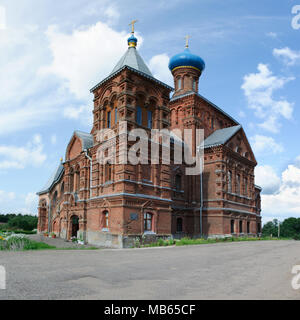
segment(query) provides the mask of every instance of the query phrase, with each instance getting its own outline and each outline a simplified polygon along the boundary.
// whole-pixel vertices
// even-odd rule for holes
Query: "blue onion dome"
[[[131,47],[136,47],[137,45],[138,40],[134,35],[133,33],[128,39],[128,46]]]
[[[177,54],[170,59],[169,65],[169,69],[172,71],[178,68],[188,67],[196,69],[200,71],[201,73],[205,68],[205,64],[204,60],[200,57],[196,55],[192,54],[188,48],[184,48],[186,49],[181,53]]]

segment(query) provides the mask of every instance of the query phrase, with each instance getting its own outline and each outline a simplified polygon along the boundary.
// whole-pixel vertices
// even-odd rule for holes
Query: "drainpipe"
[[[48,220],[48,233],[50,234],[51,229],[50,231],[51,222],[50,220],[51,218],[51,200],[49,196],[49,205]]]
[[[89,159],[90,163],[90,189],[89,187],[90,191],[90,200],[92,196],[92,159],[88,154],[88,153],[87,149],[84,149],[85,156]]]
[[[202,239],[203,233],[203,225],[202,221],[203,205],[204,201],[203,203],[203,160],[201,156],[200,150],[201,146],[199,146],[198,149],[198,151],[200,155],[200,190],[200,206],[199,210],[200,216],[199,215],[200,222],[199,220],[200,232],[200,236]]]
[[[203,233],[202,216],[203,208],[203,167],[202,158],[200,158],[200,165],[201,169],[200,174],[200,206],[200,236],[202,239]]]

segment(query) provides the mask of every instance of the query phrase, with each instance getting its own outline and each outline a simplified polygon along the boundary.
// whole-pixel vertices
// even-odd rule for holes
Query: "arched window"
[[[145,213],[144,216],[144,231],[153,231],[153,215],[150,213]]]
[[[153,122],[152,117],[153,119],[153,112],[149,110],[147,112],[147,121],[148,119],[147,127],[150,129],[152,129]]]
[[[64,181],[61,186],[61,190],[60,191],[62,197],[64,194]]]
[[[239,233],[243,233],[243,221],[241,221],[243,220],[239,221]]]
[[[142,174],[143,180],[145,180],[149,182],[151,182],[151,165],[145,164],[141,164]]]
[[[182,189],[182,179],[180,174],[177,174],[175,177],[175,187],[177,191],[183,190]]]
[[[52,206],[55,207],[56,207],[57,203],[57,191],[55,191],[52,202]]]
[[[214,117],[212,117],[211,120],[211,128],[213,131],[214,127]]]
[[[118,118],[118,114],[117,101],[116,96],[112,96],[114,97],[112,98],[110,103],[111,119],[111,124],[117,124]]]
[[[108,229],[109,225],[109,213],[108,211],[104,211],[103,214],[103,219],[102,228]]]
[[[137,106],[136,115],[136,121],[138,125],[142,125],[142,108],[139,106]]]
[[[244,195],[247,196],[248,194],[248,179],[246,178],[244,178]]]
[[[105,166],[105,182],[111,181],[112,179],[112,165],[109,163],[108,162]]]
[[[232,193],[232,173],[230,170],[228,173],[228,193]]]
[[[177,90],[183,89],[182,88],[182,80],[180,76],[177,80]]]
[[[235,233],[234,232],[234,224],[235,224],[233,219],[232,221],[231,219],[231,234]]]
[[[77,239],[79,228],[79,220],[78,216],[73,216],[71,219],[72,227],[71,231],[71,235],[72,237],[76,237]]]
[[[107,114],[107,128],[110,128],[111,126],[111,111],[108,111]]]
[[[181,218],[177,218],[177,224],[176,229],[178,233],[179,231],[179,233],[183,231],[183,219]]]
[[[118,120],[118,110],[116,106],[114,110],[115,110],[115,124],[117,124]]]
[[[191,80],[193,81],[192,86],[193,90],[196,91],[196,80],[195,79]]]
[[[73,167],[70,172],[70,192],[74,192],[74,174]]]
[[[80,169],[81,168],[77,167],[75,175],[76,187],[75,191],[78,192],[79,192],[80,188]]]
[[[241,179],[239,174],[237,175],[236,188],[236,193],[239,194],[240,194],[241,190],[240,192],[240,185]]]

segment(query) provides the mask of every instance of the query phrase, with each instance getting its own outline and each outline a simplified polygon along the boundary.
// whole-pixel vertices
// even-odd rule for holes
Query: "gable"
[[[250,144],[245,133],[243,129],[241,128],[236,134],[231,137],[225,145],[243,157],[247,159],[256,163],[256,159]]]
[[[69,160],[76,158],[82,151],[82,144],[80,140],[77,136],[74,136],[69,145],[67,151],[66,159]]]

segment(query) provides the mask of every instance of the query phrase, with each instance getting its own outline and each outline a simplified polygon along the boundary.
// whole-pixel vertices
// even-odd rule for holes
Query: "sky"
[[[136,35],[139,40],[138,50],[156,78],[173,86],[172,77],[168,68],[169,58],[185,49],[185,35],[190,35],[190,50],[204,59],[206,67],[199,84],[199,93],[220,107],[242,124],[257,158],[256,183],[263,187],[262,202],[264,223],[275,218],[282,220],[291,216],[300,217],[300,151],[299,147],[300,129],[300,0],[252,0],[171,0],[141,1],[125,0],[0,0],[0,213],[15,212],[37,214],[37,192],[42,188],[65,154],[65,149],[75,129],[90,132],[91,126],[93,99],[89,89],[106,77],[127,49],[127,40],[130,31],[129,22],[137,18]]]

